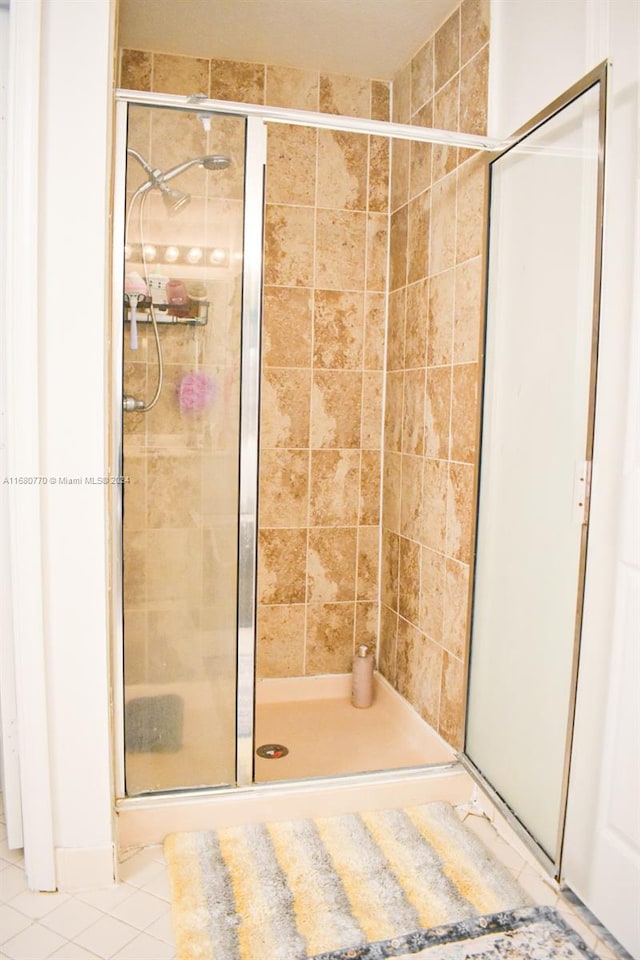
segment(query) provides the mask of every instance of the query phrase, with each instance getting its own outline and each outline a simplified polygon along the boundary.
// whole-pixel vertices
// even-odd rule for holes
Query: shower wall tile
[[[317,209],[316,217],[315,285],[321,288],[344,290],[365,290],[366,239],[367,215],[360,212]]]
[[[398,611],[401,617],[418,626],[420,597],[420,573],[421,567],[420,548],[419,544],[402,536],[399,540]]]
[[[331,74],[320,74],[320,84],[319,107],[320,112],[368,119],[371,115],[372,98],[371,93],[371,82],[360,78]]]
[[[339,131],[318,130],[318,170],[317,203],[318,207],[345,210],[365,210],[367,206],[368,138],[361,134],[355,134]]]
[[[265,366],[284,367],[310,367],[312,347],[312,296],[311,289],[269,286],[265,288],[263,300],[263,358]]]
[[[309,454],[307,450],[296,450],[280,449],[274,450],[262,449],[260,455],[259,523],[261,528],[274,527],[305,527],[307,523],[308,508]]]
[[[383,402],[383,376],[381,372],[365,372],[363,376],[362,391],[362,413],[361,444],[363,451],[374,450],[380,450]]]
[[[207,95],[209,87],[209,61],[205,59],[159,53],[153,56],[153,91],[187,96],[199,93]]]
[[[265,103],[271,106],[275,106],[301,110],[318,111],[319,105],[319,77],[317,73],[289,67],[268,64],[266,76],[266,94]]]
[[[361,448],[361,424],[362,374],[354,371],[330,370],[315,370],[313,376],[310,441],[313,448]]]
[[[400,536],[387,530],[383,529],[382,534],[382,547],[381,566],[383,575],[382,580],[383,585],[381,600],[388,608],[397,613],[399,601],[399,550]]]
[[[466,674],[469,568],[474,522],[479,343],[482,320],[482,254],[484,203],[484,160],[467,149],[414,143],[409,147],[393,144],[391,172],[392,216],[390,246],[390,295],[385,414],[385,458],[382,500],[382,538],[387,550],[381,572],[382,622],[380,644],[381,669],[420,712],[456,747],[461,743],[464,715],[464,679]],[[489,0],[465,0],[393,78],[394,119],[427,127],[478,132],[486,131]],[[421,555],[417,618],[414,598],[410,596],[412,550],[400,550],[399,609],[397,571],[390,567],[388,546],[400,532],[402,544],[417,544]],[[415,429],[423,411],[422,448]]]
[[[373,80],[371,83],[371,119],[386,121],[390,120],[391,88],[389,82]]]
[[[384,361],[385,325],[385,305],[386,299],[385,294],[367,291],[365,298],[364,356],[364,370],[383,370]]]
[[[307,605],[307,629],[305,655],[305,671],[307,675],[331,673],[344,673],[350,671],[353,654],[355,613],[355,603],[311,603]]]
[[[306,604],[301,603],[291,605],[283,604],[271,605],[259,604],[257,616],[257,638],[256,669],[258,677],[267,678],[296,677],[304,674],[304,647],[306,612]]]
[[[265,213],[265,256],[264,277],[266,285],[312,287],[314,256],[314,217],[312,208],[268,204]]]
[[[347,601],[354,599],[356,588],[357,537],[357,527],[335,528],[330,530],[313,528],[309,529],[307,561],[307,598],[309,603]]]
[[[210,98],[215,99],[256,104],[263,104],[265,97],[265,82],[266,66],[262,64],[237,61],[212,59],[210,70]]]
[[[366,272],[366,290],[384,292],[386,288],[388,235],[388,222],[386,214],[373,212],[368,214],[367,221],[367,249]]]
[[[360,494],[359,499],[358,520],[361,525],[379,524],[380,520],[380,503],[381,469],[382,458],[380,452],[376,450],[361,450]]]
[[[262,528],[259,533],[259,603],[264,604],[293,604],[305,602],[305,581],[299,575],[299,571],[305,569],[307,557],[307,529],[272,529]]]
[[[364,294],[359,292],[349,292],[317,289],[315,294],[313,320],[314,324],[313,337],[313,368],[360,370],[363,362],[364,312]]]
[[[309,501],[309,518],[312,526],[352,526],[358,523],[358,499],[360,455],[359,450],[311,450],[311,471]]]
[[[302,369],[282,368],[272,367],[265,369],[262,380],[260,433],[263,447],[308,448],[309,442],[311,392],[310,371]]]
[[[201,458],[199,454],[190,453],[174,455],[163,453],[150,453],[147,458],[147,502],[146,527],[158,530],[196,528],[202,527],[201,501],[202,497],[201,480]]]
[[[361,525],[358,529],[357,558],[357,581],[356,598],[360,601],[372,601],[366,606],[377,612],[379,553],[379,547],[380,533],[378,524],[369,526]]]
[[[435,34],[434,41],[434,65],[435,87],[436,91],[446,84],[460,68],[460,12],[459,7]]]
[[[151,92],[152,86],[153,56],[152,52],[129,49],[122,49],[120,60],[120,86],[127,89]]]
[[[267,129],[269,163],[267,168],[266,185],[266,198],[268,203],[280,203],[313,206],[315,201],[316,177],[317,131],[306,127],[281,124],[272,124]]]
[[[369,140],[368,183],[368,210],[387,214],[389,205],[390,142],[387,138],[371,136]]]
[[[356,602],[355,607],[354,642],[354,651],[361,645],[365,644],[375,653],[377,648],[378,634],[378,603],[377,602]]]

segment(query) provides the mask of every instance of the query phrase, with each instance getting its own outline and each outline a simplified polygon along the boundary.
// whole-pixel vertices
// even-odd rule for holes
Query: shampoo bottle
[[[373,654],[366,645],[361,645],[353,659],[352,682],[352,705],[359,708],[365,708],[370,707],[373,701],[373,682],[374,660]]]

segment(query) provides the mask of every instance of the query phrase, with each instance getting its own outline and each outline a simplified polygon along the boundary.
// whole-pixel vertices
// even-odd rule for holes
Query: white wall
[[[637,294],[638,192],[638,103],[640,51],[639,25],[640,7],[636,0],[556,0],[553,4],[532,0],[492,0],[489,133],[499,137],[509,134],[605,58],[611,59],[605,206],[605,236],[600,343],[590,529],[580,671],[563,874],[567,882],[631,952],[640,951],[636,911],[639,888],[638,840],[633,835],[640,803],[634,734],[640,727],[636,681],[629,681],[638,652],[638,586],[639,582],[637,500],[640,487],[636,405],[638,388],[629,375],[638,369],[637,352],[640,329]]]
[[[28,815],[25,825],[25,848],[29,839],[28,823],[38,823],[38,808],[51,823],[56,882],[60,889],[108,883],[114,878],[110,737],[106,490],[103,484],[85,484],[85,479],[105,476],[107,463],[106,342],[109,278],[110,125],[115,4],[112,0],[33,0],[18,10],[12,0],[12,17],[26,25],[29,48],[22,37],[9,71],[18,77],[22,60],[33,62],[33,89],[17,91],[11,130],[34,125],[31,154],[36,154],[30,200],[36,203],[33,236],[16,231],[25,243],[11,276],[23,275],[15,306],[8,316],[14,407],[11,467],[17,474],[39,473],[49,483],[17,492],[12,503],[13,551],[19,550],[31,503],[40,521],[28,531],[33,545],[31,568],[24,561],[14,580],[14,638],[21,733],[39,748],[44,735],[45,764],[21,745],[22,804]],[[39,653],[22,613],[39,607],[38,572],[42,575],[41,647],[44,683],[40,691],[30,677],[38,672],[25,654],[29,647]],[[21,322],[29,315],[29,365],[21,355]],[[20,430],[34,434],[29,457],[21,459]],[[49,885],[45,871],[27,870],[30,885]],[[25,853],[35,864],[46,838],[38,837]],[[26,182],[19,166],[11,172],[18,197]],[[40,763],[40,795],[28,773]],[[61,478],[80,478],[80,485],[60,483]],[[13,210],[13,224],[29,211]],[[31,169],[31,156],[22,157],[25,168]],[[42,711],[42,731],[33,728]]]

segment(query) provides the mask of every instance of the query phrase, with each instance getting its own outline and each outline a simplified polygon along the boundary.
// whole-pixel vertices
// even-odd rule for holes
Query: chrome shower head
[[[160,176],[158,179],[165,182],[181,174],[193,166],[201,166],[208,170],[219,170],[227,168],[230,164],[230,158],[222,155],[210,155],[190,159],[172,168]]]
[[[162,197],[165,208],[169,215],[173,216],[190,203],[191,199],[191,195],[187,193],[171,188],[161,181],[158,186],[162,193]]]

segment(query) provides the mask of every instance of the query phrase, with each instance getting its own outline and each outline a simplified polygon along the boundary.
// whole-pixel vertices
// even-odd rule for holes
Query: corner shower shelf
[[[155,317],[157,324],[171,324],[204,325],[208,324],[209,301],[189,300],[188,304],[183,307],[171,307],[167,304],[154,304]],[[138,324],[151,323],[151,301],[148,297],[137,305],[136,320]],[[130,322],[130,307],[125,297],[124,304],[124,322]]]

